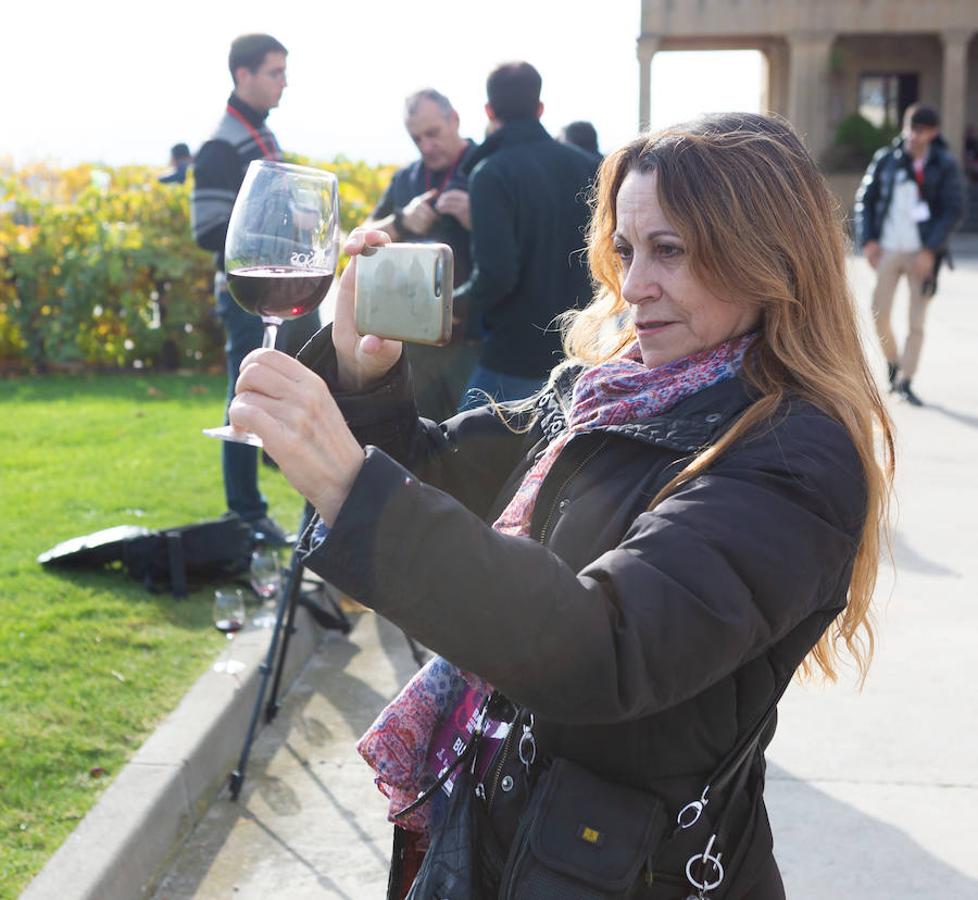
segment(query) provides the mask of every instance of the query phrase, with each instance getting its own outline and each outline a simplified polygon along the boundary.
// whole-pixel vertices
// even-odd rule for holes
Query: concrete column
[[[962,156],[966,110],[968,45],[972,33],[964,30],[955,30],[942,32],[943,54],[942,99],[940,112],[942,133],[952,153],[960,160]]]
[[[763,50],[767,64],[767,77],[765,93],[765,111],[787,116],[788,65],[787,52],[787,45],[782,41],[773,40],[764,43]]]
[[[836,36],[828,32],[788,34],[789,69],[787,105],[787,117],[801,136],[809,150],[817,160],[828,147],[830,53]]]
[[[659,40],[656,36],[643,35],[637,41],[637,56],[639,64],[639,109],[638,126],[640,132],[648,131],[650,125],[651,103],[651,67],[652,59],[659,46]]]

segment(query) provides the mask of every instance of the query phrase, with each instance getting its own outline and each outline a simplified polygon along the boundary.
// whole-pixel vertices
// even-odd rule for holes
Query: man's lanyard
[[[460,162],[465,153],[467,146],[461,151],[445,174],[436,190],[436,196],[441,195],[453,177]],[[424,170],[426,191],[430,190],[432,186],[431,174],[425,166]]]
[[[924,169],[926,163],[925,159],[920,162],[919,168],[916,159],[912,161],[911,166],[913,174],[919,189],[919,194],[923,196],[925,180]]]
[[[279,158],[279,151],[273,137],[269,134],[272,139],[273,149],[270,151],[260,133],[239,110],[238,110],[228,103],[227,108],[227,112],[235,118],[244,126],[260,149],[264,158],[274,160]]]

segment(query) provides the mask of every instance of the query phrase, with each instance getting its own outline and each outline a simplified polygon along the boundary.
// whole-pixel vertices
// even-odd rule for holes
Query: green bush
[[[860,171],[866,168],[877,150],[892,141],[899,132],[898,128],[887,125],[877,127],[859,113],[853,113],[844,119],[838,126],[833,143],[823,158],[823,164],[831,171]]]
[[[41,165],[0,174],[0,363],[7,369],[28,368],[41,372],[54,368],[206,368],[221,365],[223,333],[213,314],[211,255],[197,248],[192,238],[189,220],[191,181],[183,185],[158,184],[156,171],[145,167],[98,168],[86,165],[60,170]],[[341,158],[329,163],[314,163],[296,156],[295,160],[333,170],[340,178],[341,224],[345,231],[362,222],[373,208],[392,173],[392,167],[375,167]]]

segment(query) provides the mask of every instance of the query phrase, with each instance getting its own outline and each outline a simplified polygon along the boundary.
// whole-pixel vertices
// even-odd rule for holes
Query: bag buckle
[[[677,823],[680,828],[684,830],[693,826],[699,819],[708,802],[707,794],[711,788],[708,784],[704,789],[699,799],[691,802],[681,809],[677,817]]]
[[[534,723],[533,713],[529,713],[529,723],[522,725],[523,732],[518,743],[517,751],[520,762],[524,765],[528,774],[533,763],[536,757],[536,745],[532,730]]]
[[[714,856],[711,852],[716,838],[715,832],[709,839],[703,852],[693,854],[686,863],[686,876],[691,886],[698,891],[693,900],[704,900],[706,894],[716,889],[722,882],[724,878],[724,870],[720,859],[723,853],[719,853]],[[711,865],[717,877],[711,882],[701,868],[702,883],[694,878],[692,871],[693,866],[698,860],[702,860],[703,866]]]

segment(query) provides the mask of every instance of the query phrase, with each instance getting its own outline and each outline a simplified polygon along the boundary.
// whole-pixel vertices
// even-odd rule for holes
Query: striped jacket
[[[274,135],[265,123],[266,114],[259,113],[232,93],[228,103],[228,107],[211,137],[204,143],[196,157],[194,169],[195,180],[191,205],[191,220],[194,237],[199,246],[215,252],[215,267],[220,271],[224,270],[224,247],[231,211],[248,165],[251,161],[262,158],[281,159],[281,152]]]

